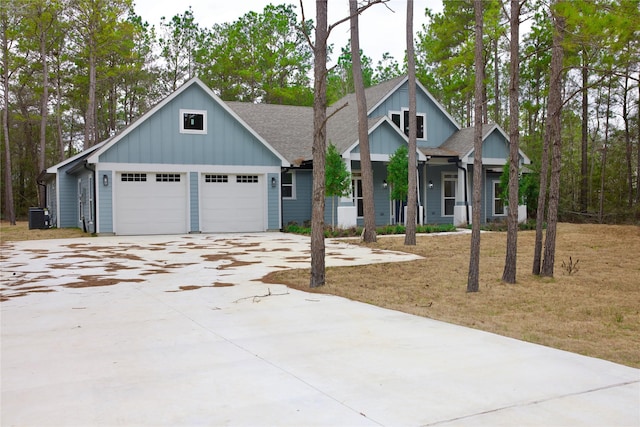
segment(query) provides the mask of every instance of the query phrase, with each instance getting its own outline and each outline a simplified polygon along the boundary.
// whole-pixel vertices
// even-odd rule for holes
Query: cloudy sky
[[[189,0],[185,1],[167,0],[134,0],[136,13],[152,25],[159,26],[160,19],[163,15],[168,19],[187,10],[191,6],[196,20],[201,27],[209,28],[216,23],[232,22],[249,11],[261,12],[266,5],[287,3],[296,5],[296,9],[300,15],[299,0]],[[390,52],[399,62],[403,61],[406,44],[405,40],[406,0],[392,0],[384,5],[374,5],[360,16],[360,40],[361,48],[367,56],[371,57],[375,65],[385,52]],[[420,30],[427,21],[424,13],[425,7],[437,12],[442,12],[442,0],[414,0],[414,32]],[[329,42],[334,44],[334,57],[349,41],[349,27],[348,22],[332,30]],[[329,24],[348,16],[348,0],[328,0]],[[315,19],[315,0],[303,0],[306,19]]]

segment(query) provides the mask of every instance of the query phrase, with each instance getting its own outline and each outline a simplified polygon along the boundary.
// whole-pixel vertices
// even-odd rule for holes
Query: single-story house
[[[197,78],[193,78],[118,134],[48,169],[43,175],[47,190],[47,206],[53,227],[81,227],[91,233],[128,235],[224,232],[254,232],[280,229],[288,223],[302,224],[311,220],[313,112],[311,107],[225,102]],[[463,129],[422,85],[417,84],[419,223],[470,223],[473,158],[473,128]],[[401,145],[408,143],[408,91],[406,75],[366,89],[369,123],[369,137],[375,192],[376,222],[380,225],[393,224],[402,220],[399,203],[390,199],[390,190],[386,182],[386,167],[390,157]],[[332,213],[332,202],[326,202],[326,223],[335,215],[339,227],[362,225],[362,198],[355,95],[348,95],[328,109],[327,135],[329,141],[336,146],[352,176],[352,194],[339,200]],[[496,124],[483,126],[483,223],[505,217],[506,209],[499,196],[499,178],[508,157],[509,141],[504,131]],[[529,157],[520,152],[521,164],[530,164]]]

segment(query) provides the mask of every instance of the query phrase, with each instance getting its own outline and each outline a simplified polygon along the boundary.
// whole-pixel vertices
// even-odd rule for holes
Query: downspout
[[[458,169],[462,170],[464,173],[464,196],[465,212],[465,216],[467,225],[469,224],[468,195],[468,189],[467,172],[466,168],[461,166],[461,161],[458,157],[454,157],[447,160],[451,163],[455,163]]]
[[[87,170],[91,172],[93,176],[93,187],[92,192],[94,200],[91,207],[92,211],[91,213],[94,220],[94,228],[93,233],[97,232],[97,225],[96,206],[97,204],[95,199],[97,196],[97,189],[96,180],[95,169],[88,166],[87,159],[83,163],[83,167]],[[84,214],[82,219],[84,232],[87,232],[86,227],[85,219]]]

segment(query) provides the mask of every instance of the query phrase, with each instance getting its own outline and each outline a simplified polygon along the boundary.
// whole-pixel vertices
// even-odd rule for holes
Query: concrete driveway
[[[286,286],[261,283],[260,278],[274,269],[309,267],[309,240],[305,237],[276,233],[257,234],[120,237],[22,242],[2,247],[1,362],[1,426],[187,426],[374,425],[397,426],[448,425],[542,425],[640,426],[640,370],[336,297],[289,290]],[[327,241],[327,265],[347,265],[415,259],[413,255],[390,253]]]

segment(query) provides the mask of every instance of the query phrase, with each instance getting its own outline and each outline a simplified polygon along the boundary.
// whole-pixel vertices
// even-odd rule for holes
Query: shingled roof
[[[459,130],[449,137],[440,147],[430,148],[421,148],[421,150],[425,155],[434,156],[457,157],[462,157],[466,155],[474,149],[474,127],[468,127]],[[483,140],[498,126],[495,124],[483,124],[482,133],[482,138]]]
[[[238,102],[226,102],[229,107],[291,163],[297,166],[304,161],[312,160],[313,128],[313,107],[307,107],[267,104],[258,104]],[[331,116],[327,122],[327,141],[336,145],[338,151],[343,152],[358,140],[357,117],[357,105],[354,94],[349,94],[327,108],[327,116]],[[407,77],[402,76],[366,89],[365,94],[369,110],[377,104]],[[369,128],[378,121],[379,117],[369,118]]]
[[[312,158],[313,124],[313,109],[309,107],[269,104],[257,104],[241,102],[227,102],[230,108],[292,164],[297,165]]]

